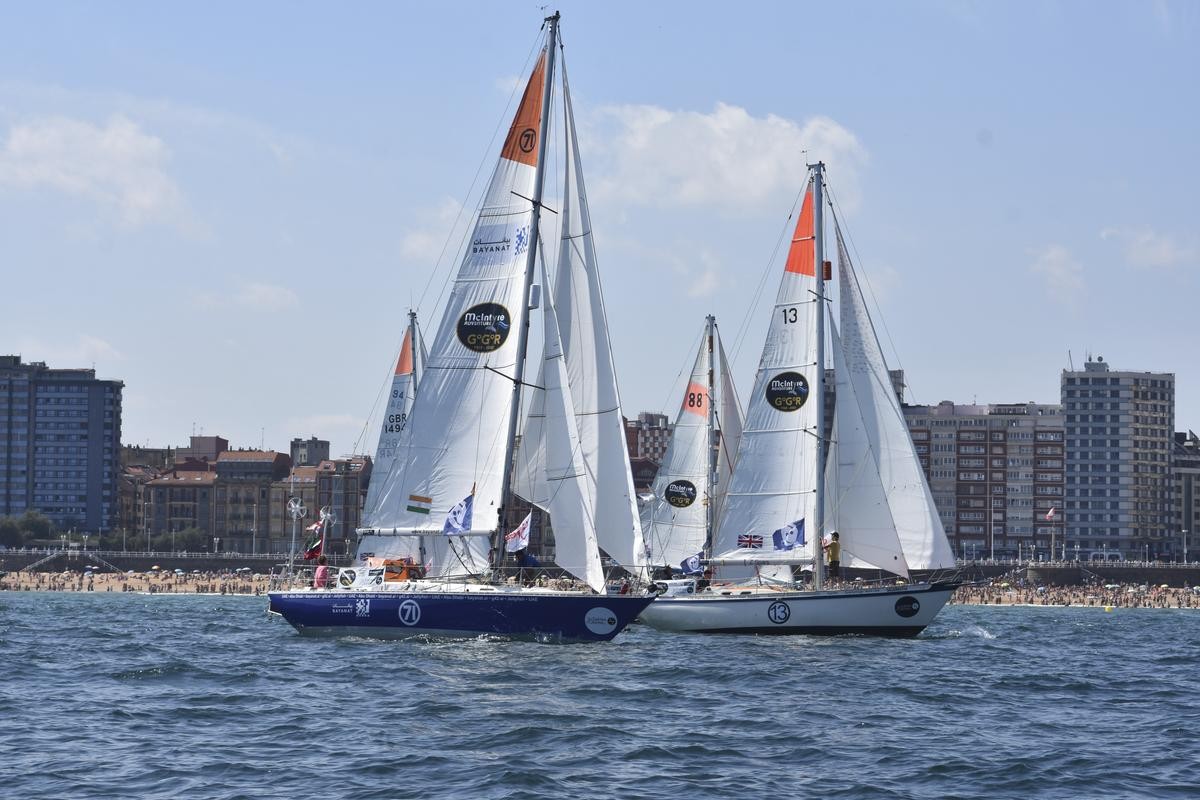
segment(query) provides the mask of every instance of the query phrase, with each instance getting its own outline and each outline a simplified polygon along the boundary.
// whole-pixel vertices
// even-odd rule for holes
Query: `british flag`
[[[745,548],[753,549],[762,548],[763,544],[763,537],[760,535],[746,534],[738,535],[737,544],[738,548]]]

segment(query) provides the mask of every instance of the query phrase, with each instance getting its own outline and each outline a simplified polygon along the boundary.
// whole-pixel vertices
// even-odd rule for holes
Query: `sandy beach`
[[[177,574],[166,569],[144,573],[82,572],[11,572],[0,578],[0,591],[123,592],[139,592],[157,594],[220,594],[263,595],[270,587],[270,576],[263,574],[217,572]],[[1200,609],[1200,594],[1191,587],[1175,588],[1137,584],[1110,584],[1091,586],[1050,587],[1024,586],[1007,582],[994,582],[990,584],[962,586],[955,593],[950,603],[968,605],[1017,605],[1122,608]]]
[[[189,573],[180,575],[164,570],[130,574],[109,572],[86,573],[72,570],[63,572],[10,572],[0,579],[0,590],[9,591],[117,592],[131,592],[185,594],[234,594],[261,595],[268,589],[269,575],[226,572],[218,573]]]

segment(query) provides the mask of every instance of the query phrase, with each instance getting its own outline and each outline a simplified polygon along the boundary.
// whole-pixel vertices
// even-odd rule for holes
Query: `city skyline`
[[[685,370],[705,313],[718,315],[743,396],[758,358],[764,320],[757,283],[781,265],[770,257],[802,184],[805,160],[825,159],[860,269],[882,310],[880,337],[910,381],[909,402],[1057,402],[1060,371],[1092,354],[1123,370],[1176,373],[1177,429],[1200,427],[1200,378],[1187,343],[1197,285],[1197,162],[1184,157],[1200,132],[1189,83],[1200,65],[1197,8],[1169,2],[1094,7],[1083,3],[848,5],[826,8],[761,3],[738,15],[716,5],[560,4],[625,413],[675,411],[676,374]],[[479,165],[495,159],[494,129],[508,124],[512,95],[542,14],[536,5],[470,3],[450,11],[375,3],[334,11],[269,3],[251,9],[59,6],[14,8],[0,38],[0,250],[10,302],[0,326],[0,351],[125,382],[123,439],[130,444],[181,445],[195,431],[283,451],[294,436],[331,439],[333,454],[370,453],[409,307],[416,304],[428,336],[437,328],[437,288],[457,263],[441,253]]]

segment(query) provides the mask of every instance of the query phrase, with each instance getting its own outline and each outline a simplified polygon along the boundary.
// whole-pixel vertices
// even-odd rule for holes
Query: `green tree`
[[[47,517],[38,512],[30,510],[24,513],[17,521],[21,529],[29,533],[30,538],[45,539],[51,538],[53,534],[53,524]]]
[[[0,545],[7,547],[20,547],[24,545],[25,541],[25,535],[17,521],[10,518],[2,518],[0,521]]]

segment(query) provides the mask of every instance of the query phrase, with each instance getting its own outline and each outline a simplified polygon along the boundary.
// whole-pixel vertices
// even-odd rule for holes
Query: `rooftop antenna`
[[[1075,369],[1073,362],[1072,354],[1070,349],[1068,349],[1068,359],[1070,371],[1074,373]]]

